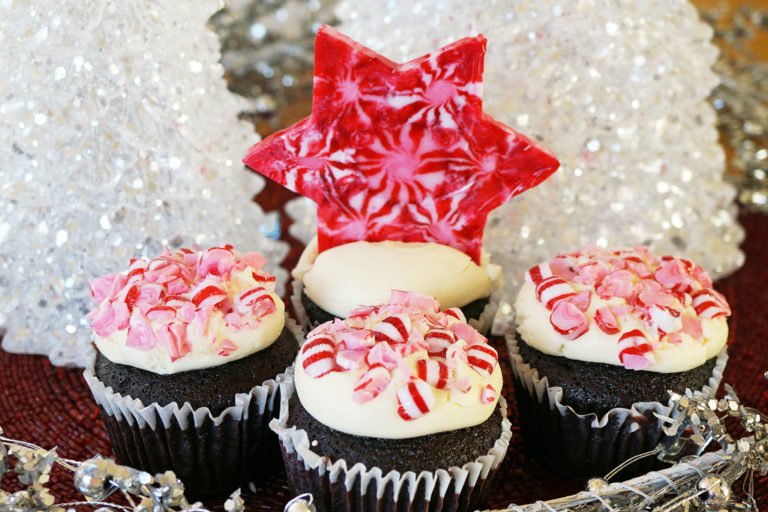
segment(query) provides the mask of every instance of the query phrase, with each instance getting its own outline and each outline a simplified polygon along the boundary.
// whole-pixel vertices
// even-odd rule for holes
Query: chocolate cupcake
[[[506,404],[500,394],[502,379],[495,352],[484,337],[466,323],[459,308],[442,311],[433,297],[394,290],[388,304],[353,309],[348,319],[324,323],[309,334],[294,367],[295,376],[280,385],[283,392],[280,416],[269,425],[279,436],[289,482],[297,493],[311,492],[320,511],[473,510],[482,503],[508,447],[511,431],[506,415]]]
[[[257,253],[240,253],[228,245],[197,252],[185,249],[150,260],[133,260],[126,274],[112,274],[95,280],[90,289],[97,306],[89,315],[95,335],[96,358],[84,374],[99,407],[118,461],[154,473],[173,470],[192,496],[222,495],[260,477],[279,458],[276,440],[267,426],[276,413],[275,404],[279,397],[279,386],[298,349],[296,334],[286,327],[283,301],[274,292],[275,278],[261,269],[266,260]]]
[[[659,416],[673,415],[669,391],[715,394],[727,360],[725,347],[728,335],[726,318],[731,312],[724,298],[714,290],[706,271],[687,260],[651,254],[645,247],[612,249],[591,247],[579,252],[561,255],[530,269],[516,300],[517,334],[507,336],[524,441],[531,452],[556,470],[578,479],[604,475],[630,457],[654,448],[664,436]],[[651,470],[655,459],[647,458],[630,466],[624,476]]]
[[[490,263],[487,253],[483,252],[480,266],[476,264],[468,255],[450,246],[436,243],[391,241],[372,242],[360,241],[337,246],[318,254],[316,237],[306,246],[297,266],[293,271],[293,303],[310,329],[335,318],[347,318],[352,310],[362,304],[380,304],[386,302],[392,289],[402,290],[434,296],[444,308],[456,307],[461,309],[465,317],[483,332],[488,329],[495,308],[490,307],[492,290],[499,277],[500,267]]]

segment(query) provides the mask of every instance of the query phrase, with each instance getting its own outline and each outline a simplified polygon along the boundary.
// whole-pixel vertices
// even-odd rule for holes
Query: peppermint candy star
[[[482,112],[482,77],[486,40],[482,35],[460,40],[435,52],[402,64],[396,64],[325,25],[318,31],[315,50],[315,70],[312,115],[291,127],[270,136],[252,148],[244,160],[249,167],[318,203],[318,235],[319,251],[355,241],[437,242],[457,248],[479,264],[482,237],[488,213],[519,193],[540,183],[555,171],[559,164],[552,154],[534,142]]]

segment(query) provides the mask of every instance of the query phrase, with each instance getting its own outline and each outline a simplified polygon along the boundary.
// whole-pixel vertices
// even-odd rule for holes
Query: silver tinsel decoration
[[[242,251],[257,250],[266,256],[281,286],[287,274],[278,266],[287,251],[287,244],[266,239],[259,230],[266,218],[252,199],[264,182],[243,168],[241,158],[258,137],[248,123],[236,120],[248,103],[227,90],[219,60],[219,43],[215,34],[206,28],[207,19],[221,6],[218,0],[179,2],[171,0],[50,0],[46,1],[0,0],[0,60],[6,73],[0,83],[0,322],[7,330],[2,343],[8,351],[46,353],[54,363],[84,365],[90,355],[90,332],[84,317],[92,306],[87,285],[92,278],[125,269],[131,257],[155,257],[164,247],[209,246],[230,243]]]
[[[154,475],[118,464],[112,460],[99,455],[83,462],[74,461],[58,457],[55,450],[47,450],[32,444],[3,437],[0,427],[0,481],[8,468],[8,456],[15,458],[14,470],[18,475],[19,481],[28,486],[24,489],[11,494],[0,489],[0,510],[18,512],[62,512],[72,510],[76,507],[87,505],[101,512],[117,510],[135,512],[210,512],[198,503],[189,503],[185,497],[183,484],[172,471]],[[48,488],[51,471],[54,464],[58,464],[73,472],[73,482],[76,488],[84,497],[85,501],[62,503],[56,503]],[[224,505],[226,512],[242,512],[246,509],[238,489],[227,500]],[[119,505],[103,501],[115,491],[121,492],[130,506]]]
[[[648,244],[657,252],[684,256],[702,265],[716,278],[735,270],[744,262],[738,247],[744,233],[735,220],[734,188],[723,181],[724,153],[718,144],[715,111],[706,99],[719,80],[711,69],[718,52],[711,42],[713,32],[687,0],[648,3],[625,0],[565,0],[464,2],[456,0],[431,2],[408,0],[346,1],[337,8],[343,32],[395,61],[406,61],[465,36],[482,32],[489,40],[485,64],[484,109],[497,119],[541,141],[558,155],[563,167],[550,179],[498,209],[489,219],[485,242],[509,279],[507,296],[516,292],[524,270],[540,261],[594,243],[604,246]]]

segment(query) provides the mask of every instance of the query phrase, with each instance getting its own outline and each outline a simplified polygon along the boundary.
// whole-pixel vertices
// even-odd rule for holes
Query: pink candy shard
[[[560,164],[551,153],[533,141],[491,118],[482,111],[482,78],[486,39],[482,36],[462,39],[431,54],[403,64],[396,64],[325,25],[318,31],[315,50],[315,71],[312,115],[296,124],[273,135],[251,148],[243,162],[258,172],[317,202],[319,252],[350,242],[394,240],[409,242],[436,242],[457,248],[479,264],[483,231],[488,213],[519,193],[540,183],[554,172]]]

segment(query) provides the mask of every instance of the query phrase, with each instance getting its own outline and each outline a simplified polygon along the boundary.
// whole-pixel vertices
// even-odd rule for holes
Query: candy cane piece
[[[377,396],[387,388],[391,380],[391,374],[383,365],[377,364],[370,367],[359,379],[353,391],[352,400],[356,403],[360,404],[368,402]]]
[[[553,276],[543,280],[537,285],[536,290],[537,298],[547,309],[551,309],[559,302],[563,300],[576,295],[574,289],[566,281],[559,277]]]
[[[495,401],[498,394],[496,390],[494,389],[492,385],[488,384],[481,391],[481,395],[480,400],[482,403],[489,404],[493,403]]]
[[[449,372],[447,364],[441,361],[430,359],[421,359],[417,361],[417,376],[422,380],[428,383],[438,389],[444,389],[448,383]]]
[[[469,347],[467,351],[467,359],[468,365],[481,375],[486,376],[491,374],[498,360],[498,356],[495,350],[490,346],[486,344],[477,344]]]
[[[407,384],[400,387],[397,392],[398,410],[398,415],[403,419],[407,421],[413,420],[429,412],[434,406],[436,401],[430,386],[427,382],[410,380]]]
[[[454,334],[449,329],[432,329],[425,334],[424,339],[428,345],[428,353],[432,355],[444,357],[448,347],[456,341]]]
[[[335,370],[334,354],[335,346],[332,339],[327,336],[319,336],[306,342],[302,348],[302,366],[306,374],[313,378],[319,378]]]

